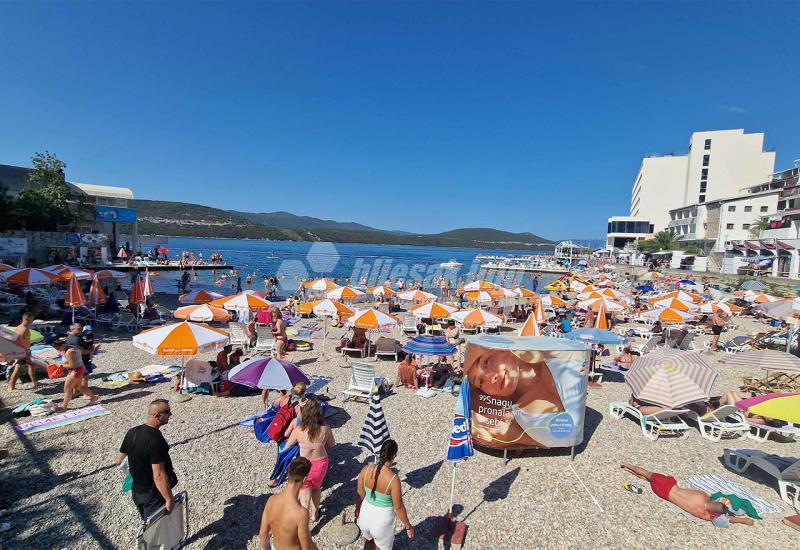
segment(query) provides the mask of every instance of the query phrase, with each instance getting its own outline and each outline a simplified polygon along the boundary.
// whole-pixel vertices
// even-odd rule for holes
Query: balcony
[[[760,238],[763,239],[795,239],[800,238],[797,227],[785,227],[787,228],[772,229],[766,230],[761,233]]]
[[[780,196],[781,199],[793,197],[800,195],[800,185],[793,185],[795,186],[786,187],[781,191]]]

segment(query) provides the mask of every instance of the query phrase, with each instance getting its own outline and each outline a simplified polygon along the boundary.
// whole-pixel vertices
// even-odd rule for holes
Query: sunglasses
[[[158,416],[166,414],[167,415],[172,415],[172,414],[171,410],[165,410],[167,411],[162,411],[158,413],[155,414],[155,416]]]

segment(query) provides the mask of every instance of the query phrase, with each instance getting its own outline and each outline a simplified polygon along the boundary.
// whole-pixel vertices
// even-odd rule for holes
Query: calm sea
[[[242,278],[242,284],[246,289],[246,275],[252,275],[252,289],[263,290],[263,277],[276,275],[279,279],[281,295],[295,291],[300,281],[310,277],[350,278],[350,284],[356,285],[365,280],[369,286],[383,283],[387,279],[421,280],[425,288],[434,288],[433,279],[442,276],[452,279],[454,283],[472,280],[477,277],[492,280],[508,286],[531,286],[531,279],[529,275],[507,273],[503,274],[480,272],[480,263],[474,259],[478,255],[530,254],[530,251],[512,251],[506,250],[341,243],[323,243],[221,239],[198,239],[169,237],[164,244],[170,249],[169,258],[177,258],[184,250],[201,255],[207,263],[212,253],[221,253],[226,263],[235,266]],[[216,285],[221,272],[195,271],[192,287],[212,289],[228,294],[235,286],[235,279]],[[162,272],[159,276],[153,278],[154,284],[159,291],[173,292],[177,290],[177,273]],[[556,276],[549,274],[541,274],[539,287],[551,282]],[[464,264],[459,268],[442,268],[440,264],[452,260]]]

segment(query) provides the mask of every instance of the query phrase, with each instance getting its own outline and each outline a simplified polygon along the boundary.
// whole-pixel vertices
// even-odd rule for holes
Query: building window
[[[707,189],[707,182],[705,181],[701,181],[700,186],[700,192],[702,193],[706,193]]]
[[[704,148],[706,150],[710,150],[712,141],[711,139],[705,139]]]
[[[710,155],[704,155],[703,158],[703,164],[701,164],[705,167],[709,166],[710,159]]]
[[[706,180],[708,177],[708,170],[707,168],[703,168],[701,171],[701,180]]]
[[[730,230],[734,229],[734,224],[730,223],[726,225],[726,229]]]
[[[768,206],[761,206],[760,208],[760,212],[763,213],[768,212]]]
[[[729,205],[728,208],[728,212],[735,212],[736,210],[736,206],[734,205]]]
[[[745,206],[744,208],[744,212],[752,212],[752,206]]]
[[[743,224],[742,227],[743,230],[749,230],[750,228],[750,224]]]
[[[786,202],[784,199],[783,201],[779,201],[777,205],[777,210],[780,211],[784,210],[786,207]]]
[[[706,198],[705,195],[699,195],[698,202],[700,203],[704,203]]]

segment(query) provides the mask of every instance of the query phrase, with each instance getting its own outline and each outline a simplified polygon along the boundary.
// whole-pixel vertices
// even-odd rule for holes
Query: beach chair
[[[753,338],[744,335],[740,336],[737,336],[727,341],[722,343],[722,349],[727,353],[732,355],[753,349],[750,343]]]
[[[624,378],[629,370],[622,369],[615,364],[611,363],[609,364],[602,364],[596,369],[608,373],[612,373],[621,375]]]
[[[376,359],[382,361],[384,357],[391,357],[393,361],[397,362],[399,359],[400,345],[398,341],[394,339],[385,337],[380,337],[375,344],[375,353]]]
[[[369,351],[369,340],[367,340],[361,348],[357,347],[341,346],[340,349],[342,356],[347,356],[351,353],[357,353],[361,359],[365,358]]]
[[[401,331],[405,334],[411,334],[418,335],[417,323],[417,319],[412,315],[404,315],[402,321]]]
[[[257,340],[253,351],[261,352],[272,353],[274,346],[274,338],[271,329],[266,326],[256,326]]]
[[[703,437],[712,441],[719,441],[724,437],[728,436],[737,437],[745,437],[750,430],[738,408],[733,405],[724,405],[719,408],[702,416],[694,412],[690,412],[688,416],[698,424],[698,429]]]
[[[245,325],[237,322],[230,322],[228,326],[230,343],[233,346],[242,346],[245,350],[249,349],[249,339],[246,334]]]
[[[792,457],[783,457],[752,449],[724,449],[724,464],[736,473],[743,473],[752,465],[759,468],[777,480],[781,497],[784,502],[793,505],[795,509],[800,509],[800,459]]]
[[[644,343],[634,344],[631,345],[631,350],[637,353],[641,356],[646,354],[655,349],[662,339],[662,334],[652,334]]]
[[[344,402],[350,398],[362,398],[369,401],[371,395],[376,385],[381,386],[384,379],[375,377],[375,365],[373,364],[358,362],[351,363],[351,375],[347,389],[342,392]]]
[[[678,347],[679,350],[686,351],[691,351],[695,349],[694,345],[694,341],[698,335],[690,331],[683,339]]]
[[[145,519],[137,535],[137,550],[174,549],[181,548],[185,542],[189,532],[188,496],[185,491],[174,495],[174,501],[175,505],[171,513],[167,513],[164,506]]]
[[[682,417],[690,411],[685,409],[677,410],[667,409],[651,415],[642,415],[640,411],[626,402],[613,402],[609,404],[609,412],[612,417],[620,419],[627,415],[639,421],[643,435],[649,440],[656,441],[661,435],[674,435],[684,439],[688,436],[689,427]]]
[[[750,431],[746,434],[749,438],[760,442],[764,442],[769,440],[770,436],[780,436],[789,440],[794,441],[795,437],[800,436],[800,428],[790,424],[782,426],[773,426],[755,423],[748,419],[744,420]]]

